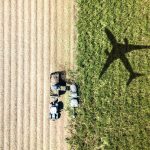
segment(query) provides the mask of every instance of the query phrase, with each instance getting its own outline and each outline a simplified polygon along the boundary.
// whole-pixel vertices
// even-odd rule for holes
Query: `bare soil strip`
[[[44,72],[43,65],[43,2],[42,0],[38,0],[37,3],[37,13],[38,17],[37,22],[37,150],[42,150],[43,148],[43,85],[44,87],[43,80],[43,70]]]
[[[43,41],[44,57],[44,102],[43,111],[44,109],[43,118],[44,116],[43,125],[43,149],[46,150],[50,149],[49,146],[49,121],[48,117],[49,109],[48,111],[49,101],[49,69],[50,71],[49,59],[50,51],[49,53],[50,46],[49,42],[50,34],[50,29],[49,20],[50,22],[49,15],[50,10],[49,6],[50,8],[50,4],[49,2],[51,1],[44,0],[44,32]]]
[[[50,62],[50,73],[54,72],[56,71],[57,63],[57,32],[56,28],[57,26],[57,8],[56,10],[57,4],[57,0],[53,0],[55,1],[51,1],[50,6],[51,6],[50,13],[50,37],[51,35],[50,40],[50,58],[49,56]],[[56,145],[57,147],[56,140],[57,133],[56,130],[56,122],[49,121],[50,125],[50,140],[49,138],[50,142],[50,149],[55,150],[56,150]],[[50,99],[49,102],[51,101]]]
[[[4,2],[2,1],[0,1],[0,150],[3,150],[4,136],[4,46],[3,42],[4,44],[4,38],[3,40],[4,34],[4,21],[3,23],[4,17],[3,19],[4,11]]]
[[[56,68],[56,64],[57,52],[57,39],[56,41],[57,37],[57,33],[56,35],[57,31],[56,33],[57,29],[56,31],[57,19],[57,15],[56,11],[57,13],[56,9],[57,3],[56,3],[57,1],[55,0],[54,1],[50,1],[50,7],[51,5],[50,12],[50,72],[54,72]]]
[[[17,48],[18,52],[17,61],[18,67],[17,74],[18,72],[17,79],[18,77],[17,85],[18,89],[17,87],[17,148],[18,150],[22,150],[23,148],[23,109],[24,101],[23,97],[24,87],[24,81],[23,83],[24,77],[24,57],[23,40],[23,31],[24,27],[23,22],[23,0],[19,0],[17,4],[18,5],[17,8],[17,27],[18,31],[17,38]]]
[[[57,62],[57,69],[61,70],[62,68],[63,63],[62,56],[62,55],[64,56],[63,46],[63,36],[62,38],[63,34],[63,30],[62,29],[64,21],[65,23],[64,18],[64,0],[61,0],[59,3],[57,0],[57,6],[55,7],[57,16],[56,18],[57,24],[55,25],[56,29],[57,38],[56,40],[57,44],[56,42],[57,48],[57,60],[56,58]]]
[[[67,3],[63,0],[62,1],[58,3],[57,8],[57,38],[58,36],[57,41],[57,65],[58,63],[57,70],[60,71],[66,71],[65,60],[64,58],[67,56],[65,56],[64,43],[64,39],[67,37],[64,37],[64,24],[68,23],[67,20],[64,20],[64,15],[65,3]],[[64,135],[65,131],[64,126],[64,121],[66,117],[64,110],[61,112],[61,116],[60,118],[57,122],[56,128],[58,136],[57,137],[56,141],[57,145],[57,149],[60,150],[60,149],[62,150],[66,149],[65,139]],[[63,96],[59,99],[62,101],[64,106],[66,105],[65,101],[64,100],[64,96]]]
[[[30,2],[29,0],[24,0],[24,112],[23,123],[24,121],[23,128],[24,135],[23,148],[25,150],[29,150],[30,148],[30,23],[30,15],[31,11]]]
[[[9,149],[10,147],[10,108],[11,88],[11,70],[10,63],[11,65],[11,59],[10,42],[10,10],[10,2],[11,1],[7,0],[5,1],[4,2],[4,149]]]
[[[37,30],[36,26],[37,22],[37,15],[36,11],[37,5],[36,0],[32,0],[31,3],[31,32],[31,41],[30,45],[31,51],[31,63],[30,80],[30,148],[31,150],[35,150],[37,146],[36,140],[37,132],[37,100],[37,48],[37,37],[36,39]]]
[[[61,59],[63,54],[62,43],[62,23],[64,18],[63,17],[63,0],[60,1],[62,2],[59,2],[57,1],[56,11],[57,15],[57,23],[56,28],[57,34],[56,32],[57,36],[57,41],[56,39],[57,45],[57,68],[56,68],[57,70],[55,71],[63,71],[61,66],[64,64],[62,60]],[[61,144],[63,140],[62,138],[63,134],[63,117],[62,114],[59,120],[57,120],[56,129],[56,131],[57,135],[55,141],[56,148],[57,150],[61,147],[62,150],[64,148],[60,146],[62,145]]]
[[[17,128],[17,91],[17,59],[16,61],[17,55],[17,38],[16,34],[17,30],[17,5],[16,0],[15,0],[11,2],[11,110],[10,119],[11,123],[10,130],[10,149],[15,150],[13,149],[17,149],[17,134],[16,136]]]
[[[30,61],[31,63],[30,57],[31,59],[30,53],[31,55],[30,48],[30,38],[31,40],[30,34],[31,28],[30,30],[31,20],[30,21],[31,10],[30,1],[26,0],[24,2],[24,27],[25,25],[24,32],[24,150],[28,150],[30,147]]]

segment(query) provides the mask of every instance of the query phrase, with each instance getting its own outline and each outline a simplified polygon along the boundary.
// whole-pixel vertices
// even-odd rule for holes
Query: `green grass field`
[[[113,34],[118,42],[124,44],[124,48],[117,46],[118,50],[113,56],[114,57],[117,55],[119,59],[123,55],[118,55],[119,51],[127,50],[129,44],[137,45],[150,45],[150,0],[78,0],[78,20],[77,24],[78,34],[78,42],[77,49],[78,53],[77,60],[77,76],[76,78],[80,87],[81,105],[79,109],[77,118],[70,123],[70,131],[72,136],[68,141],[73,149],[78,150],[98,150],[102,149],[117,150],[146,150],[150,149],[150,49],[140,49],[132,51],[128,53],[124,53],[127,59],[126,62],[127,69],[120,59],[115,60],[114,62],[110,63],[109,67],[100,78],[100,74],[108,57],[105,52],[107,49],[110,53],[112,49],[111,41],[115,43],[111,34]],[[136,78],[127,86],[127,82],[132,71],[144,74],[144,75]],[[106,30],[111,32],[110,37],[107,35]],[[125,45],[124,38],[127,38],[128,44]],[[128,61],[132,67],[129,66]]]

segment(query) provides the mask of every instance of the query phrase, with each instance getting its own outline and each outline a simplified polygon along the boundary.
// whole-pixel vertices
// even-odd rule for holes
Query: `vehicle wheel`
[[[52,115],[50,113],[49,115],[49,119],[52,119]]]
[[[58,119],[58,112],[56,115],[56,119]]]

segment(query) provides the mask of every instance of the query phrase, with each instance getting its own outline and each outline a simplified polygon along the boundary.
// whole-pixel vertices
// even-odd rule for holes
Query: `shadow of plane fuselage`
[[[125,55],[125,54],[135,50],[145,49],[149,49],[150,47],[150,46],[142,45],[138,45],[128,44],[128,41],[125,37],[124,42],[125,42],[124,44],[122,43],[117,42],[116,38],[115,37],[108,28],[105,28],[105,32],[109,40],[113,47],[112,46],[112,50],[110,53],[107,49],[105,52],[108,57],[105,64],[104,65],[100,74],[100,77],[106,72],[110,65],[112,63],[116,60],[118,59],[122,59],[121,60],[125,67],[128,71],[130,74],[130,76],[127,82],[127,85],[129,85],[132,81],[134,79],[137,77],[142,76],[143,74],[135,72],[133,70],[129,61]]]

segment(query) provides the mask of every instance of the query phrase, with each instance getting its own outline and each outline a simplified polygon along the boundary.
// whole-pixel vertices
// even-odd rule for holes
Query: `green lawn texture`
[[[128,39],[128,44],[139,45],[150,45],[150,0],[77,0],[78,12],[78,18],[77,27],[78,31],[77,52],[77,72],[76,79],[79,86],[80,98],[80,107],[78,110],[78,115],[76,119],[71,121],[70,128],[71,137],[68,141],[72,149],[79,150],[98,150],[102,149],[111,150],[150,150],[150,49],[139,49],[125,54],[134,72],[138,72],[144,75],[131,80],[133,81],[128,85],[127,84],[130,74],[120,59],[118,59],[111,63],[109,67],[100,78],[100,74],[108,57],[105,51],[111,52],[112,48],[112,45],[106,33],[106,29],[110,31],[119,43],[125,44],[124,39]]]

